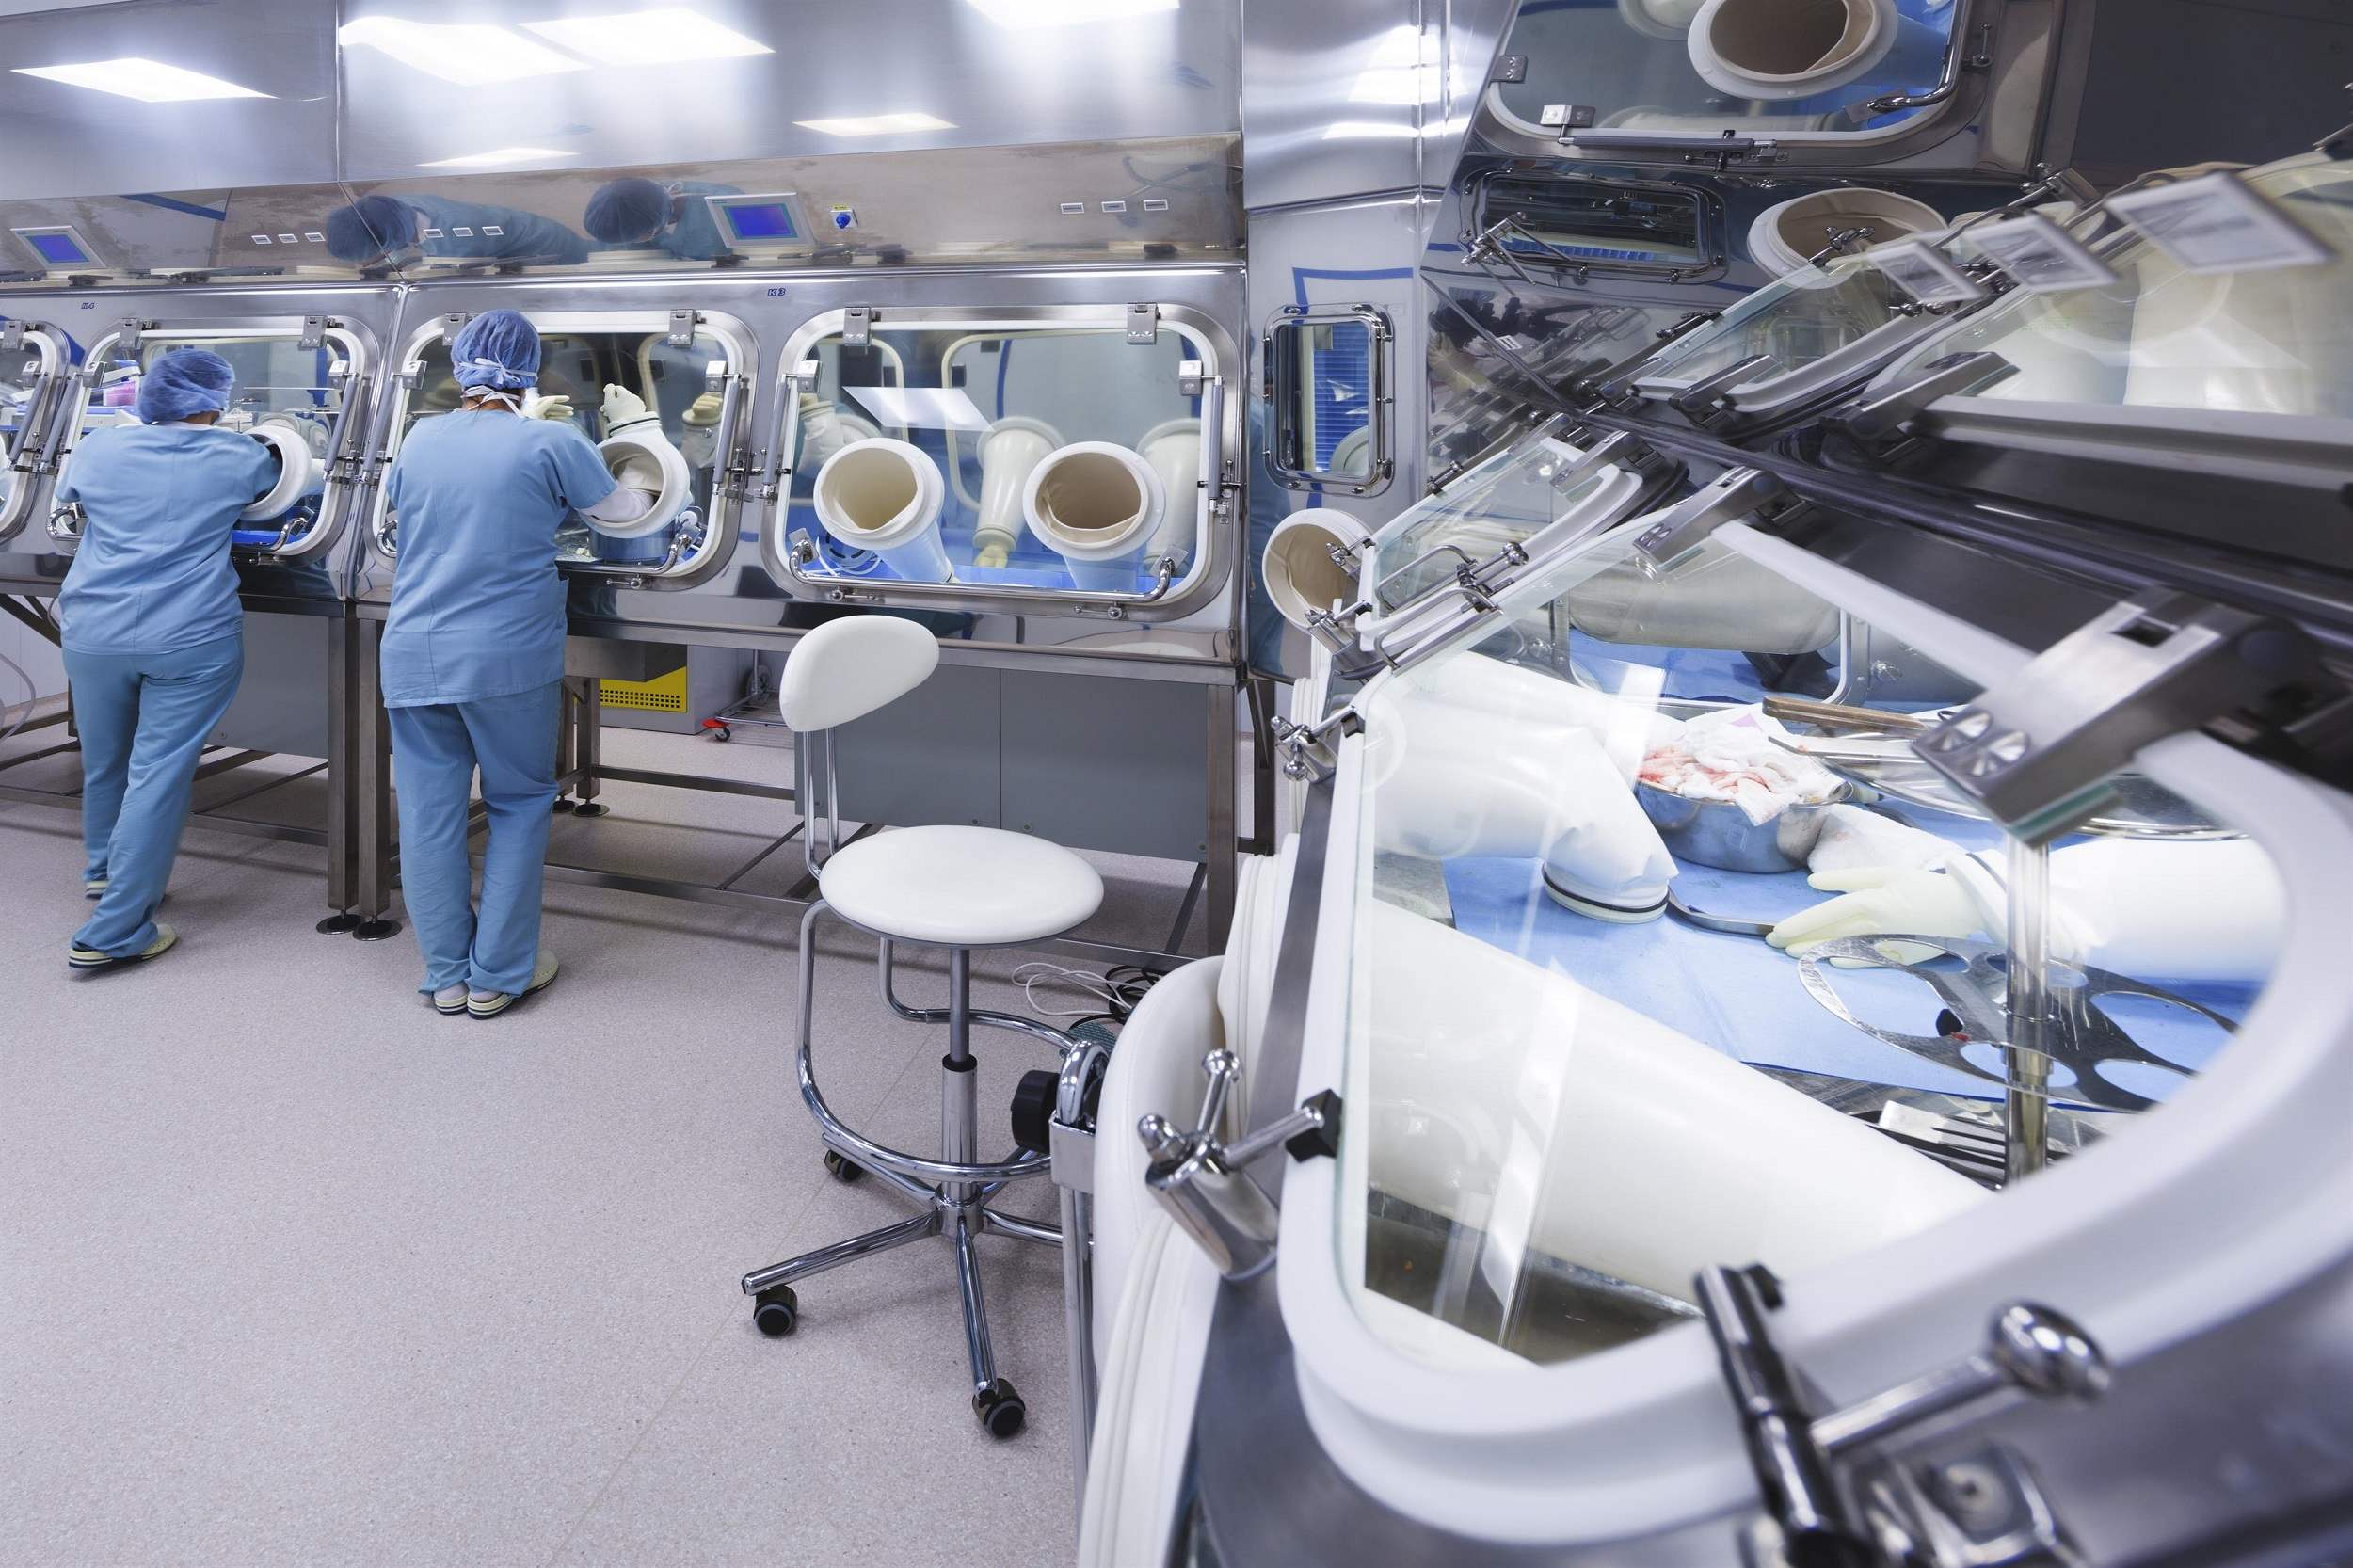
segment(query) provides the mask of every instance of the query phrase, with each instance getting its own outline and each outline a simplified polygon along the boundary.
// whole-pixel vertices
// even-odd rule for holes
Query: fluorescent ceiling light
[[[1419,104],[1434,97],[1435,69],[1422,59],[1424,35],[1419,27],[1401,24],[1385,32],[1376,44],[1367,68],[1356,76],[1348,96],[1353,102],[1405,105]]]
[[[151,103],[271,97],[235,84],[174,66],[136,56],[100,61],[33,68],[12,68],[15,72]]]
[[[373,15],[351,23],[338,30],[341,44],[371,46],[404,65],[456,85],[473,86],[588,69],[584,63],[536,40],[503,27],[475,24],[437,24]]]
[[[1176,10],[1181,0],[967,0],[997,25],[1018,30],[1119,20]]]
[[[832,118],[795,121],[797,125],[830,136],[854,136],[904,134],[956,128],[951,123],[926,113],[906,112],[857,117]]]
[[[482,168],[513,165],[551,159],[573,157],[579,155],[572,152],[526,147],[506,147],[485,152],[426,162],[420,168]]]
[[[775,51],[689,8],[669,7],[622,13],[524,23],[524,27],[557,44],[602,63],[617,65],[652,65],[766,55]]]

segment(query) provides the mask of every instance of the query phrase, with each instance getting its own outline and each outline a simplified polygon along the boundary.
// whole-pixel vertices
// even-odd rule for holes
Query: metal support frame
[[[945,1008],[910,1007],[896,999],[892,984],[894,938],[879,933],[878,973],[884,1000],[899,1017],[947,1026],[949,1048],[942,1060],[940,1154],[935,1159],[891,1148],[852,1129],[831,1111],[817,1083],[812,1061],[817,922],[831,907],[821,898],[808,905],[801,920],[796,1071],[801,1096],[828,1149],[920,1209],[914,1217],[744,1274],[740,1282],[745,1295],[769,1299],[792,1283],[926,1237],[943,1237],[953,1243],[975,1410],[994,1432],[993,1411],[1018,1396],[997,1374],[975,1240],[984,1234],[998,1234],[1039,1244],[1064,1246],[1064,1231],[990,1210],[987,1200],[1012,1181],[1050,1174],[1051,1157],[1025,1150],[996,1161],[979,1159],[976,1062],[969,1048],[974,1026],[1004,1028],[1046,1040],[1066,1058],[1079,1045],[1072,1037],[1034,1020],[970,1006],[971,947],[948,947],[950,995]],[[866,930],[835,912],[843,924]]]

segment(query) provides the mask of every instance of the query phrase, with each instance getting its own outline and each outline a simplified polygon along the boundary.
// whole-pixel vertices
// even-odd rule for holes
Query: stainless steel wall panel
[[[1209,854],[1204,833],[1209,805],[1204,702],[1197,687],[1141,680],[1114,680],[1009,670],[1002,675],[1001,825],[1069,846],[1196,861]]]
[[[244,0],[223,5],[199,0],[152,0],[142,3],[0,18],[0,198],[72,196],[104,193],[223,190],[240,186],[331,184],[336,178],[335,8],[310,0]],[[142,57],[225,80],[264,96],[155,103],[19,73],[24,68],[101,61]]]
[[[1443,170],[1433,182],[1423,162],[1423,132],[1438,104],[1443,31],[1420,0],[1253,0],[1243,11],[1241,115],[1247,155],[1243,200],[1252,211],[1444,184]]]

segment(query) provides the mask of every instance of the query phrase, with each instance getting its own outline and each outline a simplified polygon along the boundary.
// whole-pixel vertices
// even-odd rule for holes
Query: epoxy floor
[[[183,946],[151,967],[72,977],[62,949],[82,914],[76,819],[48,806],[0,806],[0,1564],[890,1564],[1065,1562],[1073,1542],[1059,1262],[1048,1248],[991,1240],[985,1277],[1000,1364],[1029,1402],[1029,1431],[995,1443],[973,1422],[951,1252],[929,1241],[805,1283],[801,1332],[773,1342],[751,1327],[740,1272],[904,1213],[888,1195],[830,1181],[792,1079],[794,955],[787,919],[551,885],[545,936],[566,966],[554,988],[496,1022],[440,1018],[420,1001],[408,934],[374,945],[312,933],[324,903],[320,852],[192,828],[165,910]],[[821,944],[818,1073],[838,1111],[892,1143],[929,1149],[936,1136],[938,1034],[882,1010],[864,938],[837,928]],[[657,873],[679,862],[739,863],[790,822],[779,805],[611,786],[611,818],[558,823],[558,854]],[[1101,857],[1111,894],[1092,935],[1157,946],[1182,893],[1185,867]],[[614,731],[607,760],[786,781],[785,753]],[[1052,1053],[1015,1035],[982,1032],[984,1142],[994,1150],[1016,1078]],[[1014,955],[984,955],[983,1004],[1017,1007]],[[316,814],[316,779],[265,796],[276,813]],[[936,956],[904,969],[914,1000],[944,995]],[[256,780],[243,769],[202,786],[216,800]],[[1052,1190],[1040,1182],[1016,1207],[1050,1216]]]

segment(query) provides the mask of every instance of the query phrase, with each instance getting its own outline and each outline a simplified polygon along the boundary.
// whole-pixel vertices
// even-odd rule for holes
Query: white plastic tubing
[[[812,503],[820,524],[846,545],[873,552],[901,577],[912,582],[948,582],[952,577],[938,526],[946,488],[940,469],[931,456],[910,443],[883,437],[853,441],[825,459],[813,487]]]

